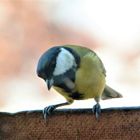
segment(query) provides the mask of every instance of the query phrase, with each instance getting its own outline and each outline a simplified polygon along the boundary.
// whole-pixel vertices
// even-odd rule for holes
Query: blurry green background
[[[121,106],[133,106],[140,105],[140,26],[140,0],[105,0],[107,1],[101,0],[96,1],[94,0],[55,0],[0,0],[0,111],[15,112],[23,110],[39,109],[43,109],[45,106],[62,102],[66,100],[52,89],[49,93],[44,81],[38,78],[36,74],[36,68],[39,57],[48,48],[56,45],[71,44],[86,46],[94,50],[99,55],[103,62],[107,71],[107,83],[115,89],[123,94],[124,98],[120,99],[114,99],[106,101],[101,101],[102,108],[106,107]],[[73,103],[73,105],[67,107],[77,108],[84,107],[92,107],[94,104],[94,99],[84,101],[77,101]]]

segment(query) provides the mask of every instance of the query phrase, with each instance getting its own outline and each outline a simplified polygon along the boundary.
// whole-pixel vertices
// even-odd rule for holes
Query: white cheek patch
[[[61,48],[61,51],[58,55],[56,63],[56,66],[53,73],[54,76],[59,75],[64,73],[70,69],[74,66],[76,66],[75,59],[73,55],[67,50],[63,48]]]

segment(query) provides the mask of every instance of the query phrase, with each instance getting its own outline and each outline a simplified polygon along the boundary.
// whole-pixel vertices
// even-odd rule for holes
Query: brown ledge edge
[[[0,112],[0,140],[37,140],[90,140],[95,139],[108,140],[112,139],[121,140],[126,140],[124,139],[131,140],[140,140],[140,106],[136,107],[119,107],[102,109],[101,115],[98,121],[96,120],[95,116],[89,108],[83,109],[59,109],[53,112],[52,115],[47,118],[46,123],[43,118],[42,110],[25,111],[14,113]]]

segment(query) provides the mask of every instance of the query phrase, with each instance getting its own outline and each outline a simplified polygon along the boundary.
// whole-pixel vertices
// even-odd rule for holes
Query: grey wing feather
[[[122,98],[123,96],[121,94],[110,87],[106,85],[102,95],[101,98],[103,100],[114,98]]]

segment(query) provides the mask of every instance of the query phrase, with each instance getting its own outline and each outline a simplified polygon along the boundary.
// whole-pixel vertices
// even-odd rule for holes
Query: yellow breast
[[[99,98],[101,95],[104,89],[105,85],[105,76],[102,69],[99,58],[94,54],[92,53],[87,54],[89,55],[84,56],[81,60],[80,70],[79,68],[76,74],[76,79],[75,83],[76,85],[75,89],[79,92],[84,94],[84,99],[93,98]]]

